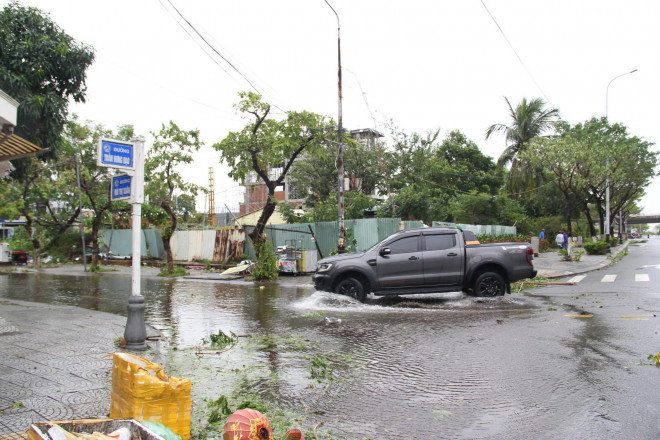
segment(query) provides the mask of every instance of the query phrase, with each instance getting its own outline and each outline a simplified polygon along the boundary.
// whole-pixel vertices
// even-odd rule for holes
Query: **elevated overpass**
[[[656,223],[660,223],[660,214],[655,215],[632,215],[627,218],[626,221],[627,224],[643,224]]]

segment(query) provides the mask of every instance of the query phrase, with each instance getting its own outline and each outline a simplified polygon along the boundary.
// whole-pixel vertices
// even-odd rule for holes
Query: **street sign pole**
[[[146,350],[146,327],[144,317],[144,299],[140,293],[141,237],[141,205],[144,200],[144,138],[138,138],[130,142],[105,139],[100,139],[97,148],[97,165],[115,168],[122,170],[130,177],[120,176],[113,177],[110,195],[111,199],[126,199],[126,193],[130,193],[129,201],[132,206],[132,273],[131,294],[128,301],[128,314],[124,337],[126,344],[125,348],[131,350]]]
[[[144,199],[144,140],[140,138],[135,141],[135,167],[133,178],[130,201],[132,206],[132,293],[128,303],[128,317],[124,337],[127,349],[138,350],[146,350],[146,327],[144,319],[144,312],[145,308],[144,301],[140,288],[141,246],[141,205]]]

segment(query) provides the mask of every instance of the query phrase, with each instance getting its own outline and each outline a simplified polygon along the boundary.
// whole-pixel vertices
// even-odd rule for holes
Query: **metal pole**
[[[76,152],[75,157],[76,171],[78,188],[79,190],[79,199],[80,221],[80,227],[82,246],[82,257],[84,268],[85,273],[86,271],[86,247],[84,234],[83,219],[82,203],[81,192],[82,192],[81,188],[79,168],[78,154]]]
[[[345,253],[345,239],[344,216],[344,174],[343,151],[343,136],[342,113],[342,80],[341,57],[340,21],[337,13],[327,0],[324,0],[336,16],[338,25],[338,111],[338,155],[337,159],[338,177],[338,219],[339,233],[337,249],[338,253]]]
[[[131,295],[128,302],[128,316],[124,336],[127,349],[138,350],[146,350],[146,325],[144,319],[144,299],[141,295],[140,290],[141,239],[141,205],[144,200],[144,140],[138,139],[135,143],[135,172],[133,176],[131,201],[132,207],[132,217],[131,221],[132,237],[132,286]]]
[[[606,214],[605,227],[606,231],[607,253],[611,252],[610,247],[610,189],[609,166],[609,153],[606,159]],[[637,72],[638,68],[633,70],[619,75],[611,79],[607,86],[606,91],[606,119],[608,119],[608,102],[609,88],[612,82],[618,78],[630,74]],[[608,122],[609,125],[609,119]]]

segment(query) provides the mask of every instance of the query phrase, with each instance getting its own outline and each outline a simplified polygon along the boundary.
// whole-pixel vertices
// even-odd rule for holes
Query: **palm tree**
[[[498,159],[498,165],[502,167],[511,166],[507,182],[507,188],[510,193],[516,193],[522,190],[529,190],[534,188],[538,180],[536,170],[532,168],[528,162],[521,157],[521,153],[525,151],[530,141],[534,138],[540,136],[546,131],[553,128],[559,117],[559,110],[554,108],[548,109],[545,102],[540,98],[534,98],[528,102],[526,98],[522,99],[521,103],[514,109],[507,98],[505,97],[510,112],[510,116],[512,121],[510,125],[500,124],[493,124],[486,130],[486,140],[495,132],[504,132],[507,146]]]

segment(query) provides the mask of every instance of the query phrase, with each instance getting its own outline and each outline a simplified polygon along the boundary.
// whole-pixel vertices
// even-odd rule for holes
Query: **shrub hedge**
[[[605,255],[607,252],[607,242],[604,240],[599,240],[596,242],[587,241],[582,244],[588,255]]]

